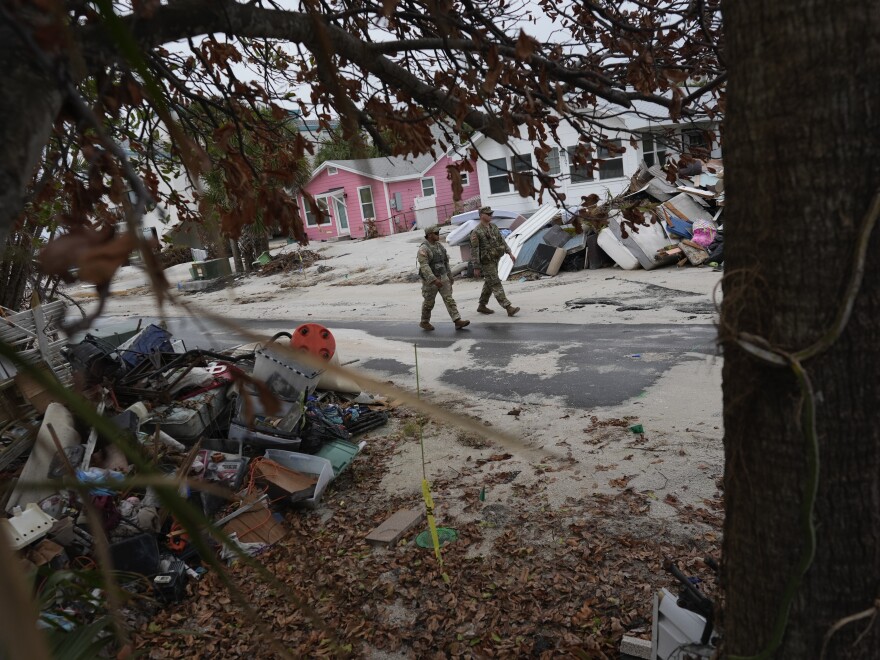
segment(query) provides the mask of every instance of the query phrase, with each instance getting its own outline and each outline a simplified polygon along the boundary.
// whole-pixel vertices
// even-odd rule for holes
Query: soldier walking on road
[[[506,296],[498,274],[498,262],[504,254],[508,254],[513,260],[513,255],[503,238],[498,228],[491,221],[493,212],[491,208],[487,206],[480,209],[479,219],[481,223],[471,232],[470,241],[474,265],[479,268],[485,281],[479,298],[478,312],[485,314],[491,314],[495,312],[487,306],[491,295],[494,295],[499,304],[507,311],[508,316],[514,316],[520,309],[512,304]]]
[[[433,331],[434,327],[430,322],[431,313],[435,304],[438,290],[457,331],[469,325],[469,321],[461,319],[452,293],[453,281],[450,272],[449,259],[445,249],[439,242],[439,227],[435,225],[425,229],[426,240],[419,247],[417,259],[422,285],[423,300],[420,327],[427,331]]]

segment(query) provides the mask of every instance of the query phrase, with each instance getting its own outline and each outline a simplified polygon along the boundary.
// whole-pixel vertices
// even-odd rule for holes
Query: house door
[[[346,205],[342,197],[332,197],[334,214],[337,226],[337,234],[341,236],[344,235],[350,235],[350,231]]]

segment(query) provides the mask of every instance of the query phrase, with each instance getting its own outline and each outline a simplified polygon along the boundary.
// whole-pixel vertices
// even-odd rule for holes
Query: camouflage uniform
[[[438,290],[452,320],[456,321],[461,318],[455,301],[452,295],[452,279],[450,274],[449,259],[445,249],[439,242],[432,245],[427,239],[419,247],[417,258],[420,276],[422,280],[422,289],[423,299],[421,321],[426,322],[430,321],[431,314],[434,307]],[[440,279],[443,285],[438,288],[435,283],[435,279]]]
[[[498,262],[508,249],[498,227],[491,223],[487,225],[480,224],[471,232],[470,239],[473,262],[478,264],[484,280],[484,284],[479,299],[479,305],[486,306],[492,294],[503,308],[508,308],[512,304],[505,294],[498,272]]]

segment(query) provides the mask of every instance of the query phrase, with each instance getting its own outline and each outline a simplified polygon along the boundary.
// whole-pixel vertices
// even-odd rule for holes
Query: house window
[[[421,179],[422,196],[426,197],[435,196],[435,185],[433,177],[429,177]]]
[[[518,173],[529,172],[533,172],[532,157],[529,153],[529,155],[513,155],[511,158],[512,170]]]
[[[597,148],[597,154],[599,161],[599,179],[606,179],[624,177],[623,160],[623,153],[613,152],[607,147],[600,145]],[[621,140],[607,140],[606,142],[617,147],[621,147]]]
[[[336,167],[330,166],[329,165],[327,169],[328,175],[336,175],[338,171]]]
[[[577,146],[566,147],[569,161],[570,178],[571,184],[593,181],[592,169],[587,161],[589,157],[586,148],[582,148],[579,155]],[[584,162],[578,162],[578,158]]]
[[[358,188],[359,201],[361,206],[362,218],[365,220],[369,218],[375,219],[375,213],[372,193],[370,185]]]
[[[465,187],[469,185],[469,172],[463,171],[459,173],[460,175],[460,180],[462,187]]]
[[[666,145],[661,143],[658,136],[651,134],[642,135],[642,144],[643,158],[646,164],[650,167],[657,165],[661,167],[665,166],[666,154]]]
[[[683,152],[696,156],[701,157],[707,156],[709,148],[706,131],[698,129],[682,131],[682,140]]]
[[[306,224],[307,227],[314,227],[318,226],[318,221],[314,214],[312,213],[311,208],[305,198],[303,198],[303,206],[305,214]],[[319,208],[326,218],[328,215],[328,204],[326,198],[318,198],[316,201]]]
[[[548,176],[557,176],[561,173],[559,148],[553,147],[547,157],[546,162],[549,168],[547,172]]]
[[[487,160],[488,175],[489,179],[490,194],[498,194],[510,192],[510,184],[508,180],[507,162],[506,158],[499,158],[497,159]]]

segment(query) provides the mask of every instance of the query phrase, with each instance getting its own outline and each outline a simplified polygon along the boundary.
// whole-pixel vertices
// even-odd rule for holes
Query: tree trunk
[[[26,222],[21,229],[10,234],[7,239],[0,263],[0,305],[16,311],[22,310],[28,281],[34,270],[33,262],[34,252],[34,232],[39,230]]]
[[[800,419],[800,390],[791,368],[772,366],[746,353],[734,340],[744,332],[763,337],[774,347],[791,352],[809,347],[828,331],[843,300],[850,275],[857,238],[880,181],[880,4],[817,0],[723,0],[729,82],[724,134],[726,255],[722,320],[726,518],[723,553],[725,655],[752,655],[767,648],[784,607],[783,590],[808,544],[802,511],[808,496],[808,445]],[[818,658],[824,636],[838,620],[873,607],[880,577],[880,431],[874,416],[880,404],[880,237],[877,230],[869,241],[864,280],[844,332],[828,351],[803,363],[814,387],[819,455],[819,483],[814,515],[817,543],[815,557],[796,591],[781,646],[770,658]],[[832,639],[827,658],[875,658],[880,648],[880,624],[865,619],[843,627]]]
[[[228,239],[228,240],[232,255],[234,267],[236,273],[244,273],[245,271],[237,240]]]
[[[0,246],[6,245],[12,227],[24,207],[26,188],[33,174],[49,135],[52,124],[61,106],[62,97],[55,82],[36,64],[33,55],[21,56],[28,49],[9,24],[4,19],[0,24],[0,67],[3,92],[0,96],[0,159],[3,163],[0,173]]]

